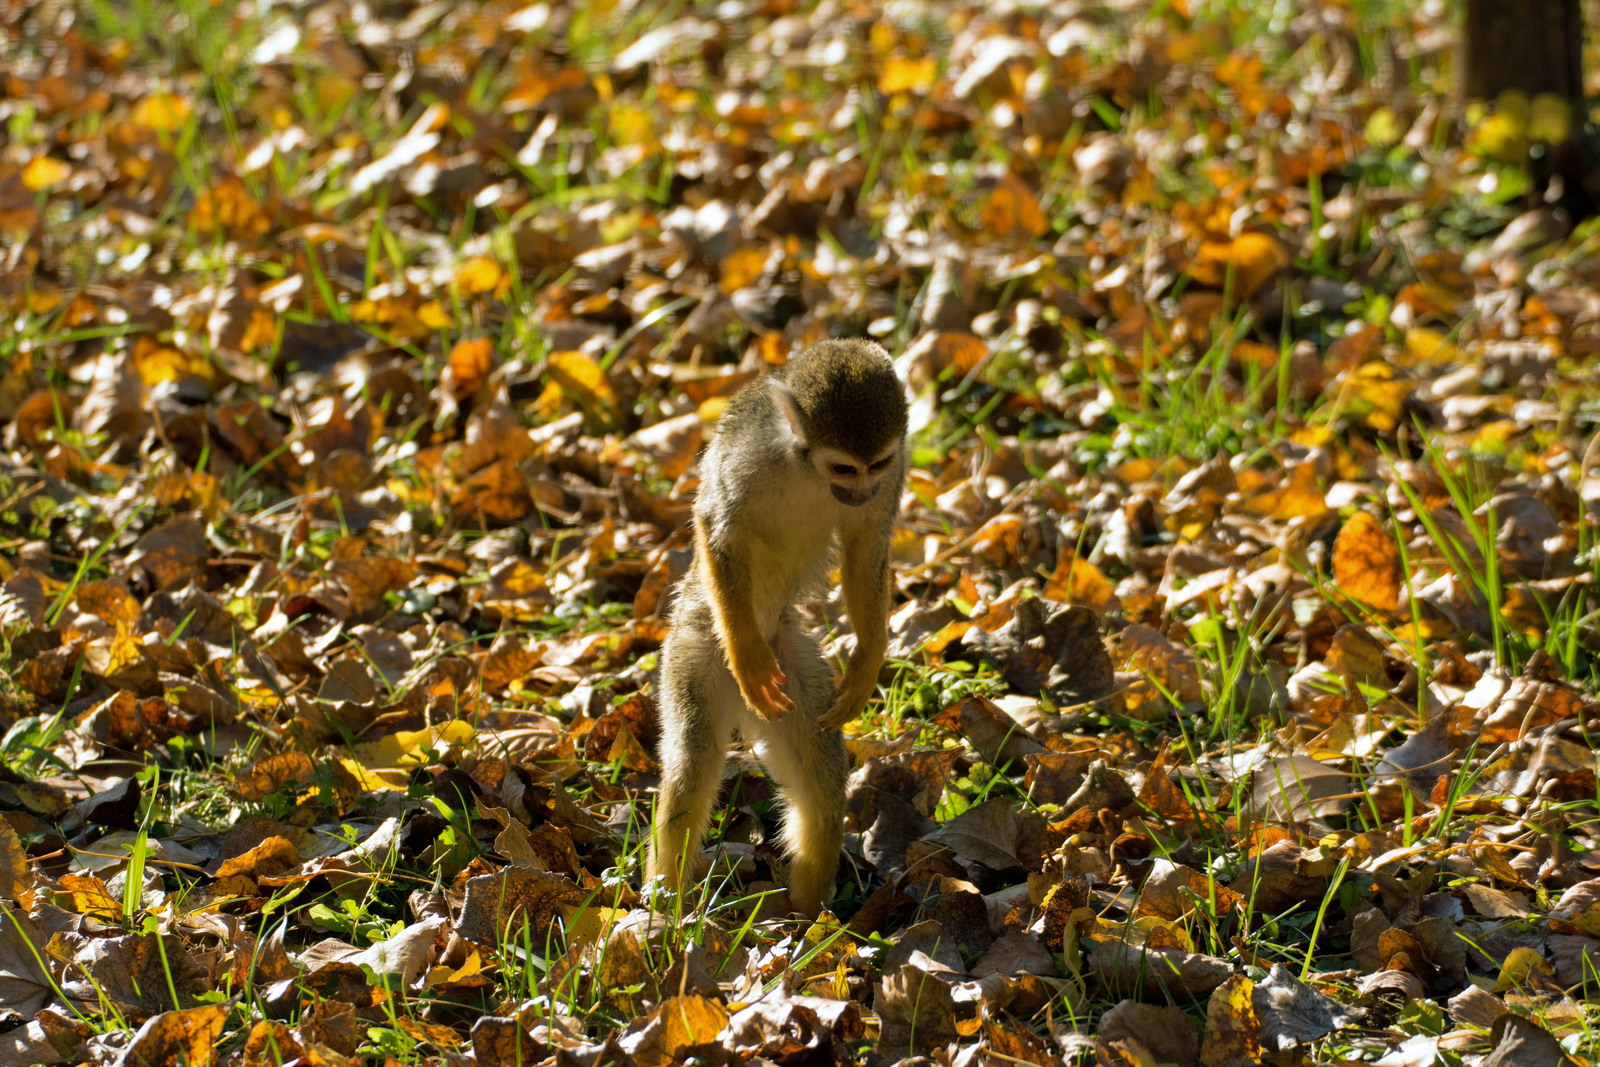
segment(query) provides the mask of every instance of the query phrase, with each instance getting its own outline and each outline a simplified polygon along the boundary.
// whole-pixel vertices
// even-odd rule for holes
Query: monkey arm
[[[728,658],[729,667],[746,703],[765,719],[776,718],[794,707],[793,703],[781,688],[787,680],[757,622],[750,580],[751,564],[743,551],[727,541],[707,533],[708,524],[697,517],[695,525],[696,557],[710,600],[716,634]]]
[[[857,717],[876,688],[879,673],[887,648],[887,625],[889,598],[888,528],[874,524],[845,538],[842,546],[841,581],[846,610],[856,637],[856,646],[848,664],[845,675],[833,694],[835,705],[817,723],[824,729],[836,728]]]

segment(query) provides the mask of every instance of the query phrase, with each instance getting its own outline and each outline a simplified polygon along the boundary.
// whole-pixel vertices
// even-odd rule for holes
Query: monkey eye
[[[846,476],[853,475],[855,471],[854,467],[846,464],[833,464],[832,471],[836,474]]]
[[[872,471],[880,471],[887,468],[894,456],[890,455],[872,464],[869,469]]]

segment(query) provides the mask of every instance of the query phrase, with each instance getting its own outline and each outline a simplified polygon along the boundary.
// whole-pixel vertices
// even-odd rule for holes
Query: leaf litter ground
[[[905,5],[353,4],[42,4],[3,9],[7,142],[1,152],[0,717],[0,1064],[614,1064],[890,1062],[916,1052],[959,1063],[1325,1061],[1550,1063],[1593,1056],[1600,897],[1596,818],[1595,384],[1600,258],[1569,107],[1544,97],[1454,108],[1445,5]],[[831,334],[879,337],[917,396],[883,696],[850,731],[849,855],[833,911],[814,924],[787,917],[771,790],[754,761],[730,763],[711,877],[682,901],[641,895],[638,860],[657,775],[652,677],[671,585],[687,566],[696,456],[727,397],[762,369]],[[836,654],[850,640],[833,601],[807,608]]]

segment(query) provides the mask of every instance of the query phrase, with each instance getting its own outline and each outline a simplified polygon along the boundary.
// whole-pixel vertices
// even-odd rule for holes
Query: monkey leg
[[[842,737],[837,730],[820,730],[816,721],[830,708],[830,674],[817,642],[804,628],[798,615],[790,608],[783,613],[774,645],[779,663],[788,679],[787,692],[797,707],[782,718],[752,722],[757,752],[782,794],[786,805],[783,842],[791,858],[789,893],[796,910],[816,916],[832,897],[842,842],[848,760]]]
[[[743,705],[738,690],[721,659],[707,619],[699,626],[692,620],[679,620],[664,649],[661,672],[660,717],[662,732],[659,749],[662,771],[646,871],[647,880],[661,875],[667,888],[674,890],[700,876],[695,857],[721,784],[732,722]]]

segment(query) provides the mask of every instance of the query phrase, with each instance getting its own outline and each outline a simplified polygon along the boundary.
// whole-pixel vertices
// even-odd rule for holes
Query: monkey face
[[[840,502],[853,507],[863,506],[874,498],[883,480],[893,469],[900,448],[897,442],[884,454],[868,462],[835,449],[825,448],[816,449],[811,456],[814,467],[827,483],[834,498]]]

